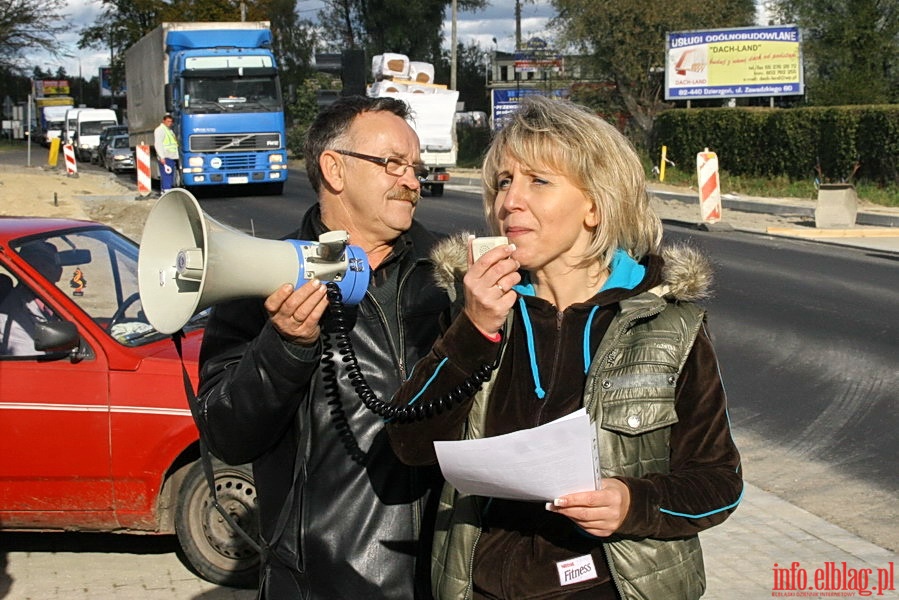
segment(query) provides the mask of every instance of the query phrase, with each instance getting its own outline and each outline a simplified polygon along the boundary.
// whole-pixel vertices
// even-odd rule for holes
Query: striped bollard
[[[703,223],[712,224],[719,222],[722,216],[720,185],[718,174],[718,160],[716,154],[705,148],[703,152],[697,153],[697,169],[701,218]]]
[[[74,149],[72,144],[65,144],[63,147],[64,159],[65,157],[66,171],[67,175],[77,177],[77,164],[75,156]]]
[[[136,146],[136,170],[138,193],[142,196],[148,195],[151,191],[150,153],[148,144],[140,144]]]

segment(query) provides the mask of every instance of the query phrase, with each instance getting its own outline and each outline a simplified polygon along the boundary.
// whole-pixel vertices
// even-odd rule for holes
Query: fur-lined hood
[[[660,253],[664,263],[662,273],[663,283],[652,291],[663,297],[678,301],[696,301],[704,299],[710,295],[713,276],[711,261],[695,247],[680,243],[663,246]],[[431,258],[435,265],[435,278],[438,286],[446,290],[454,302],[462,287],[462,279],[467,271],[468,243],[469,233],[463,232],[444,239],[432,249]]]

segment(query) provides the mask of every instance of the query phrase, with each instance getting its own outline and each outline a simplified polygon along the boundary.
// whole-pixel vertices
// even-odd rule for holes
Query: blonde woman
[[[597,429],[602,467],[602,488],[536,503],[469,496],[445,485],[438,514],[432,560],[432,586],[438,599],[487,598],[681,599],[701,597],[705,584],[698,532],[723,522],[736,507],[742,494],[741,458],[730,436],[724,389],[702,309],[695,302],[706,294],[711,271],[700,255],[686,248],[661,249],[661,222],[648,206],[643,168],[629,141],[605,121],[576,104],[530,96],[492,142],[483,167],[485,213],[492,232],[509,240],[475,261],[465,243],[448,243],[439,256],[446,289],[459,291],[455,318],[395,396],[392,405],[405,407],[438,402],[476,373],[495,365],[489,379],[471,399],[450,403],[423,420],[394,419],[388,428],[394,449],[403,461],[414,465],[435,463],[433,441],[495,436],[543,424],[585,407]]]

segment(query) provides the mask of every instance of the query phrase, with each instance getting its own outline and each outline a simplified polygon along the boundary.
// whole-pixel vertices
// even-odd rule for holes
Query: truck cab
[[[49,147],[51,142],[54,138],[61,138],[65,124],[66,112],[72,107],[64,106],[47,106],[42,108],[41,123],[42,144]]]

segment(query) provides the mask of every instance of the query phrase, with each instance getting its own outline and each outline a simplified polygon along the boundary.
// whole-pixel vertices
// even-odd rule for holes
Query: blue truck
[[[125,59],[129,134],[131,146],[146,145],[151,149],[151,177],[158,180],[158,163],[153,150],[154,130],[167,112],[174,117],[173,129],[178,140],[180,159],[176,184],[187,189],[219,185],[254,185],[268,193],[281,194],[288,175],[284,108],[269,22],[227,22],[163,23],[126,50]]]

